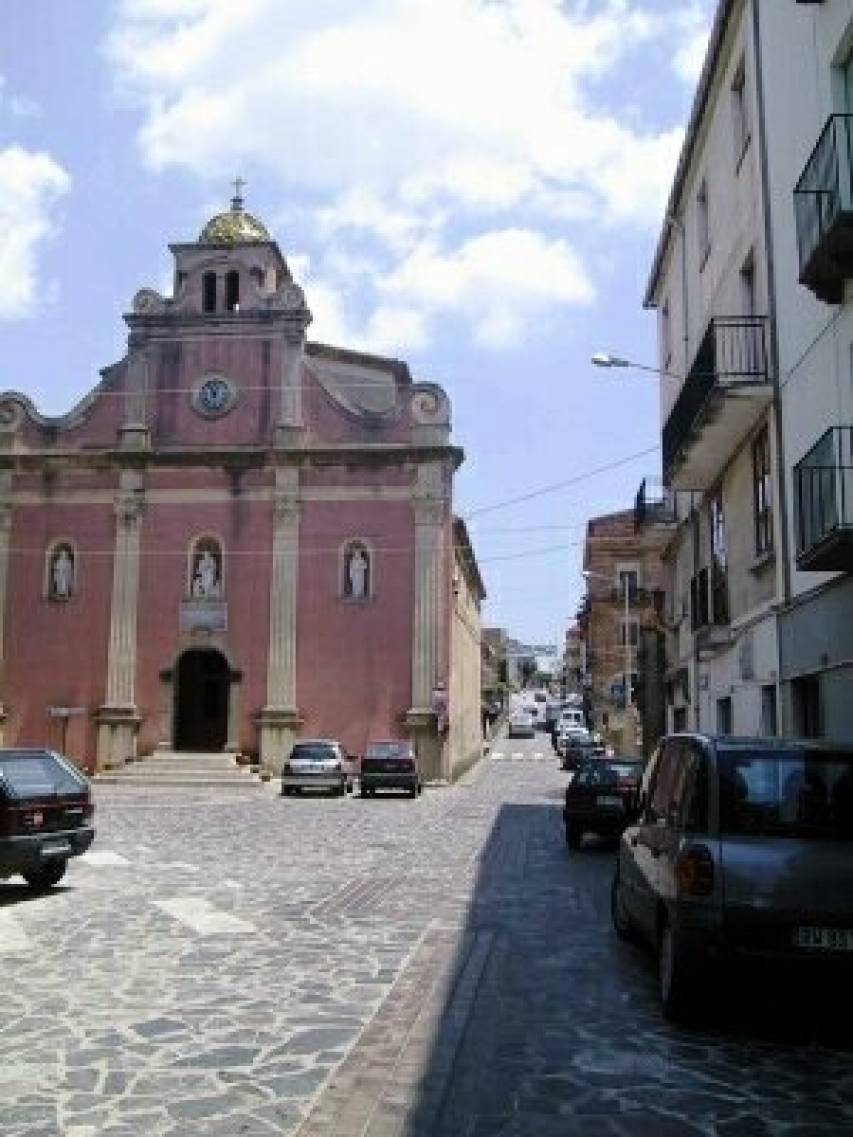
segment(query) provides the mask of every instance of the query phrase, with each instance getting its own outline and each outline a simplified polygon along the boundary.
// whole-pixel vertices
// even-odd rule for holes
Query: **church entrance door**
[[[184,751],[220,752],[224,749],[228,735],[228,717],[230,678],[229,664],[221,652],[211,649],[194,649],[185,652],[178,662],[175,701],[175,749]]]

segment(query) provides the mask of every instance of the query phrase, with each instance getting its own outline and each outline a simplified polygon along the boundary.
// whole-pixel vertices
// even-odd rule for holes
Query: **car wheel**
[[[611,890],[611,920],[613,928],[620,939],[631,942],[636,940],[636,930],[622,900],[618,868],[614,875]]]
[[[660,931],[658,950],[658,962],[659,994],[662,1008],[666,1017],[675,1023],[689,1018],[695,1004],[695,994],[691,986],[691,976],[688,961],[675,933],[667,920]]]
[[[576,825],[571,825],[567,822],[565,827],[566,841],[567,847],[572,850],[578,850],[581,848],[582,836],[582,832]]]
[[[38,891],[46,890],[56,885],[65,875],[67,864],[67,860],[58,860],[45,865],[37,869],[23,874],[24,878],[31,889]]]

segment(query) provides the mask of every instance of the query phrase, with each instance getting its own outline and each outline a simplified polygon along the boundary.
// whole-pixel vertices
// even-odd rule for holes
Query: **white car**
[[[531,738],[535,737],[535,724],[533,716],[525,710],[516,710],[511,716],[509,721],[508,734],[508,738]]]

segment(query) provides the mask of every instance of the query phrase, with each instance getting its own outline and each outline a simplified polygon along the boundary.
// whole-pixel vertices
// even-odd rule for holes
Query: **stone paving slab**
[[[98,788],[97,837],[91,856],[72,864],[63,887],[36,899],[15,883],[0,884],[0,957],[5,995],[0,1013],[0,1136],[9,1137],[263,1137],[269,1134],[350,1137],[478,1137],[488,1134],[745,1137],[820,1137],[853,1134],[853,1066],[849,1025],[828,1035],[804,1016],[772,1025],[739,1010],[691,1032],[664,1023],[655,1000],[653,968],[645,954],[617,943],[607,924],[612,852],[598,845],[567,855],[558,812],[565,778],[554,761],[482,761],[455,787],[427,791],[420,799],[280,798],[271,787],[238,798],[217,790]]]

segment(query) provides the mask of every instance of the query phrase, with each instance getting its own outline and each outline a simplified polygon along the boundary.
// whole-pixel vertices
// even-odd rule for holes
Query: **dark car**
[[[664,737],[643,775],[634,822],[622,834],[611,896],[614,927],[621,936],[638,935],[658,952],[660,997],[665,1013],[674,1019],[688,1013],[707,981],[711,967],[726,961],[774,961],[797,967],[817,963],[823,971],[834,965],[843,970],[842,984],[853,980],[853,747],[819,743],[685,734]]]
[[[36,749],[0,749],[0,879],[19,873],[33,889],[47,889],[58,883],[64,875],[69,858],[85,853],[94,838],[93,807],[89,782],[72,763],[50,750]]]
[[[644,766],[642,759],[628,758],[587,757],[581,760],[577,770],[566,789],[563,813],[567,846],[572,849],[579,849],[584,834],[588,832],[616,839],[631,819]]]
[[[413,747],[408,741],[390,740],[368,741],[361,763],[360,776],[360,792],[362,797],[372,796],[377,790],[394,789],[402,789],[407,791],[412,798],[421,793],[422,785],[416,756]]]
[[[330,739],[299,740],[293,747],[282,771],[281,788],[282,795],[297,794],[304,790],[324,789],[335,795],[342,796],[347,792],[347,756],[340,742]]]
[[[576,729],[562,734],[559,741],[558,753],[561,759],[561,766],[564,770],[571,771],[577,770],[583,761],[589,758],[600,758],[606,756],[606,748],[599,743],[591,732]]]

